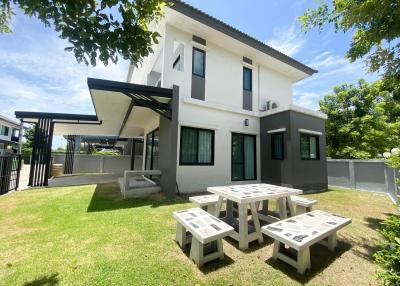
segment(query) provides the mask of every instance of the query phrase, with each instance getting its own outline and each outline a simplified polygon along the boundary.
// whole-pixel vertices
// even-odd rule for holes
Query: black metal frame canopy
[[[88,78],[87,82],[90,92],[96,115],[73,114],[19,111],[15,112],[16,117],[23,122],[36,125],[35,130],[30,170],[29,185],[33,187],[40,186],[47,186],[50,172],[51,150],[54,127],[55,124],[78,124],[101,125],[102,121],[98,119],[98,114],[94,103],[93,94],[94,90],[117,92],[129,97],[131,101],[120,128],[118,138],[120,136],[131,113],[134,106],[145,107],[171,120],[172,112],[169,102],[172,98],[173,94],[173,90],[164,88],[113,81],[92,78]],[[63,134],[68,135],[67,139],[68,143],[67,148],[65,174],[71,174],[73,169],[74,157],[74,148],[76,136],[69,134]],[[109,101],[112,102],[112,96]]]
[[[42,186],[48,186],[48,179],[50,172],[51,150],[54,129],[54,125],[58,123],[67,124],[101,124],[96,115],[69,114],[59,113],[29,112],[21,111],[16,111],[15,115],[23,122],[35,125],[34,141],[33,142],[29,181],[28,185],[33,187]],[[67,154],[68,158],[72,154]],[[73,157],[72,159],[72,165],[73,163]]]

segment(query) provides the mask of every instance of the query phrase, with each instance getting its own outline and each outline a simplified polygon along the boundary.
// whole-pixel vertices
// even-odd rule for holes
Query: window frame
[[[0,136],[6,136],[6,137],[10,135],[10,127],[5,125],[0,125]],[[4,133],[3,135],[3,131],[4,129]]]
[[[285,140],[284,132],[275,132],[277,133],[273,133],[269,134],[271,135],[270,144],[271,142],[271,160],[284,160],[285,158],[285,149],[284,138]],[[280,158],[276,157],[275,154],[274,145],[275,147],[274,140],[274,136],[276,136],[277,135],[281,135],[282,137],[282,145],[281,143],[282,151],[282,157]]]
[[[206,55],[206,51],[200,49],[196,47],[193,47],[192,54],[192,74],[199,77],[204,78],[205,78],[205,69]],[[194,57],[195,51],[197,51],[203,54],[203,73],[204,74],[200,75],[196,73],[195,74],[194,63]]]
[[[252,81],[253,77],[252,76],[252,72],[253,70],[247,67],[243,67],[243,90],[245,91],[252,92]],[[250,89],[245,88],[245,71],[249,71],[250,73]]]
[[[179,158],[179,165],[184,166],[212,166],[214,165],[215,145],[215,130],[209,129],[201,128],[186,126],[181,126],[180,131],[180,137]],[[196,158],[196,162],[194,163],[190,163],[182,162],[182,134],[184,133],[181,131],[185,129],[189,129],[196,130],[197,134],[197,139]],[[211,161],[208,163],[199,163],[199,156],[198,158],[199,150],[199,131],[204,131],[211,132]]]
[[[299,148],[300,146],[300,159],[303,160],[307,160],[316,161],[320,160],[320,155],[319,140],[319,136],[305,133],[300,133]],[[301,141],[302,136],[306,136],[307,137],[308,145],[308,157],[306,158],[302,156],[302,147],[301,149],[302,139]],[[311,155],[311,149],[310,138],[313,137],[316,139],[316,158],[311,158],[310,153]]]
[[[154,156],[154,136],[157,131],[159,131],[159,129],[158,127],[156,128],[150,132],[149,131],[146,135],[146,143],[144,147],[145,149],[145,170],[153,170],[154,165],[153,167],[154,160],[153,162]],[[150,169],[147,169],[147,159],[149,154],[148,153],[147,147],[148,141],[147,139],[149,135],[151,135],[152,145],[151,143],[150,158]],[[159,134],[158,135],[159,137]]]
[[[257,180],[257,136],[252,134],[240,133],[236,132],[232,132],[231,137],[231,180],[232,182],[247,181],[253,181]],[[245,179],[245,169],[244,165],[245,163],[243,161],[243,175],[241,179],[234,179],[233,176],[233,137],[236,135],[242,135],[243,141],[243,145],[244,147],[244,140],[245,136],[251,137],[254,138],[254,167],[254,177],[250,179]],[[243,147],[243,160],[245,161],[245,150]]]

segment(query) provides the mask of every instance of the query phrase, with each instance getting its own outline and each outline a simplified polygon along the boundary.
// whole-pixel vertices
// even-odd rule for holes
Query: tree
[[[132,64],[137,64],[153,51],[151,47],[153,43],[158,43],[159,33],[149,30],[149,22],[158,21],[163,15],[164,0],[61,0],[40,1],[36,0],[0,0],[0,32],[11,32],[9,21],[14,14],[13,5],[20,8],[27,15],[36,17],[48,27],[53,26],[56,31],[60,33],[60,38],[68,40],[71,45],[64,50],[73,52],[78,62],[83,62],[95,66],[98,59],[106,65],[111,61],[117,63],[119,56],[126,60],[130,60]]]
[[[366,62],[370,72],[383,71],[384,75],[383,79],[386,87],[400,100],[400,44],[399,40],[400,34],[400,0],[370,0],[366,1],[356,0],[333,0],[331,6],[324,2],[314,9],[308,9],[299,19],[304,30],[307,31],[313,28],[317,28],[321,31],[327,24],[334,24],[336,32],[341,31],[345,32],[349,31],[353,31],[353,35],[351,44],[346,56],[352,61],[366,57]]]
[[[23,142],[21,150],[24,157],[29,157],[32,153],[33,142],[34,140],[35,128],[33,127],[25,129],[24,130],[24,134],[25,142]]]
[[[334,158],[357,158],[361,159],[372,158],[376,158],[378,154],[388,151],[400,145],[400,117],[394,118],[393,113],[400,108],[400,102],[396,102],[393,98],[393,94],[384,90],[382,81],[377,81],[369,85],[365,80],[360,80],[357,85],[349,84],[343,84],[334,88],[334,94],[325,96],[319,103],[321,111],[328,115],[326,126],[328,156]]]

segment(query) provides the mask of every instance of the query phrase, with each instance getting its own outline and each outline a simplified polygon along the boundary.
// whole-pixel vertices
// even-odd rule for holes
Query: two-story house
[[[17,117],[29,122],[37,122],[37,130],[64,135],[98,135],[117,136],[121,138],[144,137],[143,168],[162,170],[161,187],[167,193],[174,193],[176,188],[183,192],[205,191],[208,186],[257,182],[266,182],[281,185],[288,185],[306,190],[321,190],[327,188],[327,174],[325,144],[325,115],[320,113],[293,105],[293,84],[315,74],[315,70],[195,8],[178,0],[173,0],[174,5],[165,9],[165,17],[157,23],[152,23],[150,29],[158,31],[161,36],[158,43],[153,46],[153,52],[136,67],[131,65],[126,83],[95,79],[88,79],[88,85],[97,115],[48,114],[16,111]],[[37,147],[34,158],[40,158],[41,151],[47,154],[51,151]]]
[[[16,150],[18,149],[19,139],[20,126],[18,122],[15,121],[4,116],[0,115],[0,155],[2,155],[6,153],[13,153],[13,149]]]
[[[174,6],[165,9],[165,18],[155,27],[162,36],[158,45],[153,46],[154,52],[137,68],[131,67],[128,77],[128,82],[169,88],[175,85],[179,86],[178,121],[177,183],[180,189],[186,191],[203,191],[207,186],[256,181],[290,185],[306,189],[320,190],[327,187],[324,122],[326,118],[324,114],[293,105],[293,84],[314,74],[315,70],[283,54],[278,51],[195,8],[179,1],[174,1]],[[158,167],[156,150],[151,146],[157,143],[159,122],[155,120],[145,127],[145,144],[147,148],[144,165],[148,169]]]

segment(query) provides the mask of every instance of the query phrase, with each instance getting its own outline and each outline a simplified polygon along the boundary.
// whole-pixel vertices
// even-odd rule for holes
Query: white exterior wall
[[[246,111],[242,109],[243,99],[243,55],[232,53],[211,42],[207,41],[206,56],[205,85],[205,101],[196,100],[191,98],[192,63],[192,53],[193,45],[198,45],[192,42],[192,35],[167,24],[163,29],[162,47],[160,47],[162,60],[162,87],[171,88],[174,84],[179,86],[180,101],[179,106],[179,125],[209,129],[215,130],[214,166],[179,166],[179,145],[180,139],[178,139],[177,182],[181,192],[194,192],[205,191],[207,187],[216,185],[248,183],[253,181],[231,182],[231,148],[232,132],[257,135],[256,141],[257,151],[257,181],[260,181],[260,155],[259,136],[260,128],[259,111],[268,99],[275,102],[281,107],[292,103],[292,83],[290,79],[277,72],[253,62],[253,111]],[[156,60],[148,58],[142,68],[134,71],[132,82],[146,84],[146,77],[151,71]],[[183,71],[173,70],[173,63],[176,58],[176,52],[174,55],[174,42],[184,43]],[[147,126],[145,135],[155,129],[157,125]],[[244,126],[245,119],[249,119],[249,126]],[[145,160],[145,144],[144,146],[143,160]],[[155,52],[153,58],[159,57]]]

